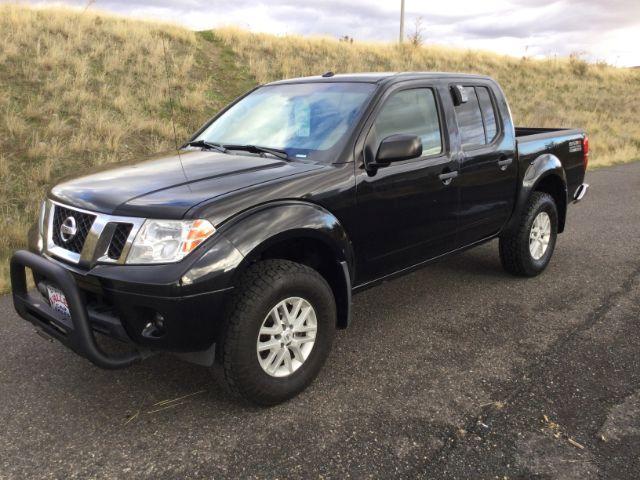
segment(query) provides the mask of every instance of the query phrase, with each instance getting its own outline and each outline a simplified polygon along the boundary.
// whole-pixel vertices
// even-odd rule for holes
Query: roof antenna
[[[169,71],[168,58],[165,42],[164,36],[161,32],[161,37],[163,48],[165,68],[166,79],[167,83],[167,89],[169,100],[171,118],[174,140],[174,144],[183,173],[184,176],[187,181],[189,180],[186,173],[181,157],[180,151],[178,147],[177,134],[174,116],[174,107],[173,100],[171,92],[171,88]],[[190,190],[192,188],[187,184]]]
[[[333,71],[328,71],[321,75],[321,76],[325,78],[333,77],[335,75]]]

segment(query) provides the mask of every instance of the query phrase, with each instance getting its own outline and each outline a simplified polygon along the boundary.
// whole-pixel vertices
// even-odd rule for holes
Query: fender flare
[[[503,231],[512,231],[518,227],[521,216],[527,206],[532,194],[538,187],[542,181],[548,177],[555,176],[561,181],[563,187],[562,192],[563,202],[558,207],[559,219],[558,232],[563,232],[566,215],[567,197],[567,183],[565,171],[560,160],[554,155],[546,153],[537,157],[530,163],[525,171],[518,191],[514,210],[510,219]]]
[[[346,261],[351,271],[354,264],[354,257],[353,248],[346,231],[339,220],[330,212],[322,206],[313,203],[296,200],[272,202],[255,207],[236,216],[219,226],[218,231],[236,247],[245,258],[250,259],[275,243],[292,238],[299,238],[304,237],[317,239],[322,242],[334,252],[338,261]]]
[[[330,250],[335,262],[331,267],[335,273],[335,281],[330,283],[333,290],[338,312],[338,328],[346,328],[350,322],[351,314],[351,300],[355,261],[353,247],[346,230],[336,216],[320,205],[298,200],[286,200],[267,203],[251,209],[227,221],[219,227],[219,233],[238,250],[244,259],[237,266],[233,275],[235,283],[239,277],[260,255],[272,246],[288,240],[309,239],[317,241]]]

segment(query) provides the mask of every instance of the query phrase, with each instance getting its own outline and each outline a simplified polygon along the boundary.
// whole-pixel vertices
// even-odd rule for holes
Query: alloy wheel
[[[259,331],[256,348],[259,364],[266,373],[275,377],[285,377],[290,375],[302,366],[309,356],[314,346],[318,328],[316,313],[313,307],[306,299],[299,297],[289,297],[272,308],[265,318]]]

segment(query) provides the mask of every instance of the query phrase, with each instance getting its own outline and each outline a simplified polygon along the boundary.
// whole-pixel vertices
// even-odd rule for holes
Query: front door
[[[456,211],[458,207],[458,191],[456,182],[440,176],[457,171],[457,162],[450,156],[438,89],[429,85],[414,86],[397,87],[386,94],[380,103],[367,132],[362,152],[366,163],[372,161],[382,140],[392,134],[414,134],[421,138],[423,146],[422,157],[393,163],[375,170],[367,169],[362,165],[357,174],[357,213],[360,218],[360,230],[356,233],[357,251],[363,252],[358,257],[358,283],[364,283],[398,271],[439,255],[454,248],[456,227]]]

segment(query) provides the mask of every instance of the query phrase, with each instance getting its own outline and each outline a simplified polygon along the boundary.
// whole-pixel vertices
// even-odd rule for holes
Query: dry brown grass
[[[434,46],[418,47],[355,42],[351,44],[331,39],[255,34],[231,28],[216,31],[216,35],[235,52],[260,83],[277,79],[319,74],[330,70],[337,73],[375,71],[446,71],[485,74],[496,78],[505,90],[517,125],[548,127],[578,127],[589,132],[592,149],[591,168],[640,159],[640,122],[636,119],[640,108],[640,71],[586,63],[576,56],[548,60],[518,59],[487,52],[460,50]]]
[[[24,245],[29,224],[36,218],[38,207],[48,185],[59,177],[105,163],[136,158],[174,147],[163,45],[164,39],[170,70],[170,86],[174,104],[178,140],[183,141],[217,110],[255,83],[228,60],[229,54],[209,37],[173,25],[136,21],[103,14],[62,9],[33,9],[11,5],[0,5],[0,210],[2,214],[0,221],[0,291],[7,291],[8,257],[11,251]],[[215,84],[216,79],[222,83],[222,88]]]

